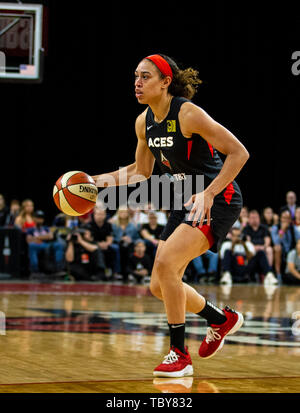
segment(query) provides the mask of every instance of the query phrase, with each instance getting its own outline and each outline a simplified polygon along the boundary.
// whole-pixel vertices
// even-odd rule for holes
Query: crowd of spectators
[[[169,211],[156,211],[151,204],[145,205],[143,209],[134,209],[122,204],[116,211],[110,211],[100,203],[88,214],[78,217],[71,217],[61,213],[56,216],[50,226],[45,224],[47,218],[44,212],[35,208],[33,201],[29,199],[22,201],[12,200],[8,206],[2,194],[0,197],[0,229],[15,229],[21,234],[20,265],[20,275],[31,280],[56,280],[60,279],[77,281],[113,281],[142,283],[149,281],[156,251],[160,236],[167,222]],[[286,195],[286,204],[276,212],[270,206],[260,211],[243,207],[239,219],[233,226],[222,244],[218,253],[208,251],[203,255],[195,258],[185,270],[184,279],[190,283],[231,285],[233,283],[247,283],[252,282],[272,285],[281,284],[300,284],[300,208],[297,204],[296,194],[290,190]],[[8,248],[3,240],[3,256]]]

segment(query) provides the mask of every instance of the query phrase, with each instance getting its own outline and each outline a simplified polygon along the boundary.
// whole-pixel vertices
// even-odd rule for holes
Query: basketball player
[[[136,119],[137,146],[134,163],[111,173],[92,176],[98,187],[110,186],[109,182],[114,178],[114,185],[120,185],[121,174],[127,172],[127,182],[134,183],[150,177],[156,160],[163,172],[181,180],[191,175],[194,181],[198,174],[204,176],[204,188],[199,192],[193,192],[190,198],[181,208],[173,209],[162,234],[158,247],[151,277],[150,289],[153,295],[164,302],[170,331],[170,351],[163,361],[153,372],[154,376],[167,377],[179,377],[193,375],[193,368],[191,358],[184,342],[185,334],[185,311],[197,314],[208,321],[207,334],[199,349],[199,355],[203,358],[210,358],[223,346],[225,335],[235,333],[243,324],[243,315],[227,307],[220,309],[208,301],[194,289],[182,281],[183,274],[189,262],[209,249],[215,251],[239,216],[242,205],[242,197],[239,187],[234,180],[249,157],[247,150],[232,133],[215,121],[203,110],[191,102],[199,83],[198,72],[191,68],[181,70],[173,60],[166,55],[156,54],[144,58],[138,65],[135,72],[135,94],[139,103],[148,105],[146,109]],[[224,163],[220,159],[217,150],[226,156]]]

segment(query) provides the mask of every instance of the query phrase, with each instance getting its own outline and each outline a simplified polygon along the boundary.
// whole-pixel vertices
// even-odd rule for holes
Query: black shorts
[[[210,250],[214,252],[218,251],[222,242],[223,242],[234,223],[238,220],[242,206],[242,204],[238,205],[229,205],[223,202],[218,202],[216,199],[211,209],[211,228],[215,243],[211,246]],[[189,211],[183,206],[183,210],[172,210],[169,217],[168,221],[160,237],[160,239],[165,241],[182,222],[188,225],[192,226],[193,221],[188,221]],[[206,222],[205,218],[204,225]]]

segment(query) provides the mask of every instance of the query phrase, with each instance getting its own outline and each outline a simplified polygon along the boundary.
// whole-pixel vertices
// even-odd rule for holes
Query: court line
[[[0,386],[33,385],[65,384],[69,384],[101,383],[127,382],[135,382],[148,381],[152,381],[158,377],[154,377],[152,378],[128,379],[111,379],[103,380],[67,381],[61,381],[39,382],[13,383],[0,383]],[[247,380],[253,380],[276,379],[300,379],[300,375],[298,376],[281,376],[262,376],[260,377],[256,376],[244,377],[239,376],[233,377],[201,377],[199,376],[195,377],[191,376],[193,379],[202,381],[205,380]]]

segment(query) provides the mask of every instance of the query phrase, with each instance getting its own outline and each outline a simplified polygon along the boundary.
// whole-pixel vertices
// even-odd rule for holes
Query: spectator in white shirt
[[[231,240],[228,240],[223,243],[220,250],[220,255],[222,271],[222,276],[219,283],[230,285],[234,282],[247,282],[252,280],[253,275],[257,272],[263,275],[265,284],[277,284],[277,281],[271,271],[266,255],[260,250],[256,251],[255,247],[251,241],[244,241],[241,236],[241,230],[238,228],[232,228],[231,233]]]

